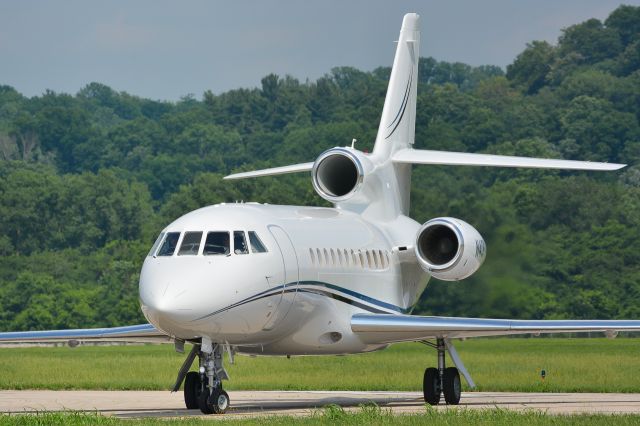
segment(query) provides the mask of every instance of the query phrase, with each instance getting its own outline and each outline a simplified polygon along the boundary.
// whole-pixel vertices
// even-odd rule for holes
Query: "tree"
[[[526,94],[534,94],[547,84],[547,76],[551,70],[551,66],[556,58],[556,49],[545,41],[536,41],[527,44],[527,48],[519,55],[513,63],[507,66],[507,70],[506,77],[515,84],[523,87]]]
[[[623,45],[621,41],[619,32],[612,28],[605,26],[602,22],[597,19],[590,19],[582,23],[571,26],[563,30],[558,46],[561,54],[566,55],[570,53],[575,53],[579,55],[581,62],[588,64],[593,64],[602,60],[615,57],[622,51]]]
[[[608,16],[604,23],[606,27],[617,31],[624,46],[626,46],[640,39],[640,7],[636,7],[627,5],[621,5]]]

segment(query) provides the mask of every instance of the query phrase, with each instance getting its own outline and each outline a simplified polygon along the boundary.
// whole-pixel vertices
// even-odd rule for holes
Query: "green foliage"
[[[201,100],[188,96],[174,103],[139,98],[98,83],[90,83],[73,96],[51,92],[28,99],[9,86],[0,86],[0,301],[0,329],[111,325],[142,321],[137,304],[137,279],[146,250],[166,224],[185,213],[208,204],[240,200],[287,204],[326,205],[314,192],[306,176],[286,176],[228,183],[220,178],[231,172],[311,161],[326,148],[347,145],[356,137],[359,149],[371,151],[391,69],[384,66],[367,73],[350,67],[337,67],[316,81],[302,83],[289,76],[265,75],[259,88],[234,90],[216,95],[207,90]],[[414,167],[411,216],[422,222],[443,214],[463,218],[478,228],[489,244],[486,265],[474,277],[459,283],[432,283],[421,300],[415,313],[535,318],[640,317],[636,301],[640,295],[639,255],[640,193],[640,7],[620,6],[603,22],[594,19],[566,28],[556,44],[533,40],[504,72],[500,68],[420,59],[415,148],[619,162],[631,165],[623,172],[598,174],[534,170],[437,167]]]

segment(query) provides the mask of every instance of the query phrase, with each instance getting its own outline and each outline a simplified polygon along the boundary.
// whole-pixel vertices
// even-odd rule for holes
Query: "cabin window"
[[[316,263],[316,258],[313,249],[309,248],[309,252],[312,263],[315,267]]]
[[[330,249],[331,258],[332,264],[333,265],[335,266],[337,264],[336,259],[336,257],[334,249]]]
[[[248,233],[249,237],[249,241],[251,246],[251,249],[253,253],[263,253],[268,251],[258,236],[255,231],[249,231]]]
[[[234,253],[237,254],[248,254],[249,252],[248,247],[246,243],[246,240],[244,231],[234,231],[233,236],[234,234]]]
[[[230,252],[230,241],[229,232],[215,231],[213,232],[209,232],[206,239],[203,252],[204,255],[228,255]]]
[[[183,239],[179,250],[177,255],[197,255],[199,250],[200,243],[202,238],[203,232],[186,232]]]
[[[168,232],[158,252],[157,256],[172,256],[174,253],[180,236],[180,232]]]
[[[160,234],[155,241],[153,245],[148,254],[148,256],[153,256],[155,253],[163,238],[165,234],[164,233],[160,233]]]
[[[363,269],[366,268],[365,259],[364,255],[361,251],[358,253],[359,261],[360,265]]]
[[[340,249],[336,249],[337,256],[338,262],[338,263],[340,266],[344,266],[343,258],[342,255],[342,251]]]
[[[320,250],[321,249],[316,249],[316,251],[318,262],[319,265],[322,266],[323,262],[322,254]]]
[[[373,262],[374,264],[376,269],[380,269],[382,268],[381,263],[381,261],[378,254],[378,251],[374,250],[372,252]]]

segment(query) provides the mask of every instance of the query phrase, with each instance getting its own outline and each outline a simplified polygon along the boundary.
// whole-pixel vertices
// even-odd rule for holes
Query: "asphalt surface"
[[[33,413],[43,411],[75,410],[99,413],[124,418],[157,417],[181,417],[202,416],[199,410],[187,410],[184,406],[182,392],[171,394],[167,391],[54,391],[29,390],[25,391],[0,391],[0,413]],[[229,391],[232,406],[225,416],[246,417],[269,415],[290,415],[299,416],[308,415],[329,404],[337,404],[347,409],[358,410],[358,405],[373,402],[385,409],[390,409],[396,414],[425,412],[424,401],[420,392],[360,392],[330,391]],[[497,408],[515,410],[538,410],[553,414],[588,413],[640,413],[640,394],[551,393],[464,392],[459,407],[470,409]],[[444,404],[437,409],[449,409]]]

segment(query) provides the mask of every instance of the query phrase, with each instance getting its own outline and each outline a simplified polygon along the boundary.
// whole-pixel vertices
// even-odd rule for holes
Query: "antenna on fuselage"
[[[354,149],[355,149],[355,144],[357,141],[358,140],[354,138],[352,139],[351,148]]]

